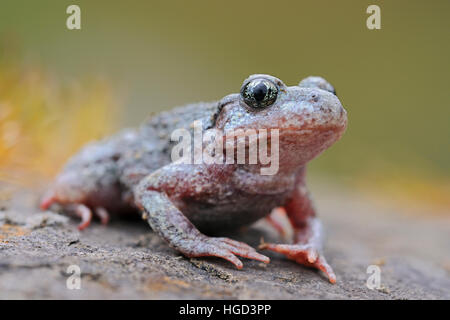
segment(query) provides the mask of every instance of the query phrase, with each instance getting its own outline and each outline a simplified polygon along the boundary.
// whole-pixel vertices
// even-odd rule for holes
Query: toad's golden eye
[[[275,84],[270,81],[266,79],[254,79],[242,87],[241,91],[241,95],[245,103],[249,106],[253,108],[264,108],[269,106],[273,104],[277,98],[278,92],[278,88]]]

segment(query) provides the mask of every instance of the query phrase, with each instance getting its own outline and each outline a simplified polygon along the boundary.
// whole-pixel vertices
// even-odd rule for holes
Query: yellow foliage
[[[0,180],[16,184],[28,184],[34,178],[50,177],[55,174],[68,157],[75,152],[87,141],[99,138],[112,131],[116,121],[117,108],[113,102],[107,84],[97,79],[84,79],[65,84],[53,78],[47,73],[38,68],[24,68],[11,63],[0,63]]]

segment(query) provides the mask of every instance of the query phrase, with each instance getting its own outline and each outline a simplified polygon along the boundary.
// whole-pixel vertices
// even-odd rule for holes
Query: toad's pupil
[[[241,89],[241,95],[244,101],[249,107],[257,109],[265,108],[271,105],[276,101],[278,93],[278,89],[275,84],[268,80],[262,79],[256,79],[244,85]]]
[[[265,83],[261,82],[260,83],[256,85],[253,89],[253,93],[254,99],[258,102],[259,102],[263,101],[266,96],[268,89]]]

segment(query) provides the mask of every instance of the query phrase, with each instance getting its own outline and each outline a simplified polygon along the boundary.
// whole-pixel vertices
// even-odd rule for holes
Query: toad
[[[245,80],[239,93],[231,94],[216,102],[191,104],[155,115],[135,129],[126,129],[110,137],[89,144],[69,160],[42,200],[41,208],[45,210],[54,205],[81,218],[80,230],[86,228],[94,215],[106,224],[110,213],[139,213],[149,224],[153,230],[173,248],[188,257],[214,256],[226,259],[239,269],[244,266],[238,256],[268,263],[269,259],[247,244],[224,237],[212,236],[216,233],[249,225],[262,218],[269,218],[274,209],[283,208],[295,232],[291,244],[262,243],[258,249],[278,252],[302,265],[323,270],[331,283],[336,283],[336,276],[323,255],[322,244],[323,231],[305,183],[306,165],[340,138],[347,127],[347,114],[336,95],[334,87],[321,77],[308,77],[295,86],[287,86],[279,79],[270,75],[256,74]],[[200,123],[203,134],[214,132],[216,138],[231,132],[253,129],[277,133],[267,135],[269,149],[276,147],[278,161],[275,172],[263,175],[261,169],[268,164],[230,161],[188,163],[173,159],[172,149],[176,145],[171,136],[176,129],[183,128],[191,131],[194,120]],[[225,144],[222,149],[214,148],[214,156],[227,154]],[[245,150],[251,150],[248,141]]]

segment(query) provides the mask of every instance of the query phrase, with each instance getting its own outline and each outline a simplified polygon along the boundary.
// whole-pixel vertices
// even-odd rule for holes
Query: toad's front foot
[[[188,257],[196,257],[213,256],[225,259],[232,263],[240,270],[243,266],[242,262],[235,256],[238,256],[261,261],[265,263],[269,263],[270,259],[262,254],[257,253],[255,249],[244,243],[221,237],[209,237],[201,233],[183,214],[165,192],[153,190],[152,183],[155,184],[155,179],[161,177],[164,172],[159,175],[155,173],[144,179],[136,189],[135,194],[135,200],[136,206],[144,212],[143,216],[154,230],[175,249]]]
[[[197,237],[193,240],[189,240],[184,243],[182,248],[176,248],[188,257],[194,257],[213,256],[225,259],[232,263],[240,270],[243,266],[242,262],[235,255],[246,258],[260,261],[266,263],[270,262],[269,258],[259,253],[252,247],[244,243],[227,238],[209,237],[201,235],[203,236]]]
[[[286,255],[290,259],[295,261],[300,264],[308,267],[312,267],[318,269],[322,271],[326,274],[328,278],[331,283],[336,283],[336,276],[331,267],[326,260],[319,250],[312,245],[308,244],[276,244],[262,243],[259,247],[259,249],[264,249],[269,250],[280,253]]]

